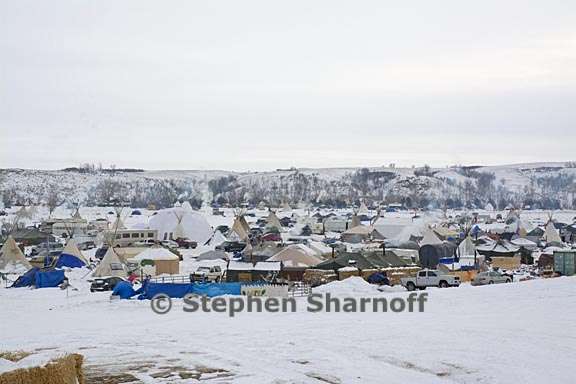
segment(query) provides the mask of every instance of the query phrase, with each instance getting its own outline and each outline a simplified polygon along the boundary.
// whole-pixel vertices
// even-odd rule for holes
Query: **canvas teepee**
[[[189,201],[184,201],[181,206],[184,210],[188,211],[192,211],[193,209]]]
[[[359,218],[357,214],[354,214],[352,217],[350,227],[349,225],[349,229],[360,226],[361,224],[360,218]]]
[[[121,216],[122,208],[115,208],[116,215],[116,219],[114,223],[112,225],[111,229],[114,231],[126,229],[126,228],[121,218]]]
[[[182,222],[184,215],[185,214],[181,213],[174,212],[174,216],[175,215],[177,219],[177,223],[173,231],[173,238],[176,239],[182,239],[186,238],[184,227],[182,226]]]
[[[0,271],[9,272],[17,272],[21,270],[27,270],[32,267],[25,257],[12,236],[10,235],[0,250]]]
[[[544,239],[545,240],[547,244],[562,244],[562,241],[558,232],[554,225],[553,221],[550,219],[547,224],[545,228]]]
[[[476,254],[476,247],[472,240],[471,236],[467,236],[459,245],[457,249],[457,253],[459,257],[474,257]]]
[[[270,210],[269,214],[266,220],[267,224],[266,225],[266,229],[268,230],[272,228],[277,228],[275,229],[282,230],[282,226],[278,218],[274,212],[275,211]]]
[[[364,202],[362,201],[357,213],[357,214],[362,215],[368,215],[370,214],[369,210]]]
[[[66,267],[74,268],[77,267],[82,267],[89,264],[87,260],[83,255],[77,246],[74,239],[69,239],[64,249],[58,258],[56,265],[57,268]]]
[[[431,245],[442,244],[442,242],[434,232],[431,228],[428,227],[425,231],[422,239],[419,244],[420,246],[421,247],[425,245]]]
[[[213,235],[207,242],[205,245],[209,245],[210,246],[215,247],[227,241],[227,238],[218,230],[216,230]]]
[[[232,237],[236,237],[240,240],[242,241],[246,241],[248,239],[249,235],[249,231],[247,231],[245,226],[244,226],[242,222],[243,218],[242,216],[237,216],[232,226],[231,231],[231,235]]]
[[[109,247],[107,252],[97,267],[92,274],[93,277],[107,277],[111,276],[122,277],[126,277],[126,272],[124,264],[120,258],[114,250],[113,247]]]

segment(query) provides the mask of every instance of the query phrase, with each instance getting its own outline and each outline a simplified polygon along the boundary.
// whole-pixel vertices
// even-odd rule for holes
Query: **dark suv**
[[[125,281],[123,278],[119,277],[105,277],[103,278],[96,278],[92,283],[90,289],[91,292],[100,291],[109,291],[113,290],[116,285],[120,282]]]
[[[243,250],[246,246],[246,243],[234,241],[225,241],[225,242],[215,247],[216,250],[222,250],[226,252],[239,252]]]

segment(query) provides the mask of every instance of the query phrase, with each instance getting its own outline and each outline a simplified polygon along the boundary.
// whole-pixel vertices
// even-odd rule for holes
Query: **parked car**
[[[471,282],[471,285],[476,286],[492,284],[501,283],[508,283],[512,282],[512,278],[510,276],[502,274],[498,272],[492,271],[488,271],[486,272],[481,272],[477,274]]]
[[[175,249],[179,247],[178,243],[172,240],[163,240],[162,242],[161,240],[161,245],[168,248],[172,248]]]
[[[108,248],[107,247],[103,247],[98,249],[97,249],[95,253],[95,258],[102,260],[106,254],[108,250]]]
[[[126,280],[120,277],[106,277],[102,278],[98,278],[92,281],[90,289],[91,292],[102,291],[109,291],[113,290],[116,285],[120,282]]]
[[[149,247],[155,245],[156,243],[156,241],[152,239],[146,239],[144,240],[138,241],[133,245],[138,246]]]
[[[437,287],[441,288],[452,287],[456,287],[460,285],[460,278],[437,270],[424,269],[418,272],[415,277],[408,277],[400,279],[401,285],[405,287],[407,290],[412,291],[416,289],[424,289],[427,287]]]
[[[197,270],[190,275],[190,281],[202,281],[217,282],[221,281],[223,276],[223,272],[220,266],[200,266]]]
[[[215,247],[216,250],[222,250],[226,252],[239,252],[243,250],[246,246],[246,243],[234,241],[225,241],[225,242]]]
[[[96,246],[94,242],[95,241],[85,241],[87,242],[80,243],[78,247],[81,250],[87,250],[95,248]]]
[[[177,240],[176,238],[176,243],[177,243],[179,248],[191,249],[195,249],[197,246],[198,245],[196,241],[194,241],[187,239],[182,238],[178,238]]]

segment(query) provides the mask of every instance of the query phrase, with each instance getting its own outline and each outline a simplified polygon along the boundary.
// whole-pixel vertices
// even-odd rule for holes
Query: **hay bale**
[[[21,368],[0,374],[0,384],[84,384],[85,382],[82,370],[83,356],[79,354],[71,354],[50,361],[44,366],[28,368]]]
[[[12,362],[17,362],[28,356],[32,355],[31,354],[30,352],[22,351],[3,351],[5,352],[0,352],[0,358],[3,359],[8,360]]]

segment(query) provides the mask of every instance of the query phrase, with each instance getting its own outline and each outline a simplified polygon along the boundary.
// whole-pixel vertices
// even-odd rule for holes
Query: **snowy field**
[[[459,288],[427,290],[429,300],[424,313],[307,313],[305,305],[299,306],[296,314],[242,313],[233,318],[214,313],[184,313],[181,300],[175,300],[173,311],[163,316],[152,312],[148,301],[109,301],[109,293],[90,293],[87,285],[77,280],[79,270],[71,280],[78,290],[63,291],[59,289],[0,289],[2,335],[0,350],[22,350],[49,353],[79,352],[85,356],[85,365],[90,382],[187,383],[201,381],[219,383],[505,383],[572,383],[576,353],[576,278],[560,278],[481,287],[464,285]],[[380,295],[392,298],[408,295],[398,288],[382,293],[366,283],[354,279],[322,287],[322,291],[342,296],[361,297]]]

